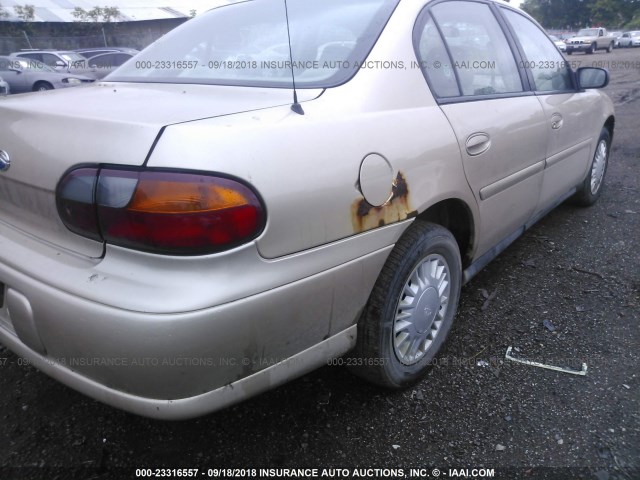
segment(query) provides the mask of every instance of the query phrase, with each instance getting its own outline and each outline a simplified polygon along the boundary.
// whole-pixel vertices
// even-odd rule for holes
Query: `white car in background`
[[[614,42],[614,48],[618,48],[621,46],[620,45],[619,41],[623,34],[623,32],[619,31],[613,31],[608,33],[615,39]]]
[[[566,43],[555,35],[550,35],[550,37],[553,42],[560,51],[565,52],[566,52]]]
[[[9,85],[10,89],[13,93],[22,93],[66,88],[89,84],[95,81],[94,79],[86,76],[57,71],[40,62],[24,58],[0,56],[0,74]]]
[[[630,32],[625,32],[619,40],[619,44],[620,48],[640,47],[640,31],[628,31]]]

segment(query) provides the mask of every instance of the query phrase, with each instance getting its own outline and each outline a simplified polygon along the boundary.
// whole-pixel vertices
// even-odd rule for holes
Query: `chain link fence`
[[[31,29],[8,28],[4,29],[7,34],[3,34],[3,25],[7,22],[0,22],[0,55],[6,55],[10,53],[26,49],[45,49],[68,50],[109,46],[114,47],[127,47],[141,50],[169,31],[185,21],[186,19],[146,21],[111,24],[103,27],[93,28],[91,32],[86,34],[70,31],[78,26],[74,24],[33,24]],[[34,31],[36,28],[41,31]]]
[[[134,48],[140,50],[159,38],[159,35],[143,34],[120,34],[114,35],[67,36],[25,36],[0,37],[0,53],[5,55],[14,52],[26,49],[39,49],[72,50],[82,48],[88,48],[109,46],[114,47],[125,47]]]

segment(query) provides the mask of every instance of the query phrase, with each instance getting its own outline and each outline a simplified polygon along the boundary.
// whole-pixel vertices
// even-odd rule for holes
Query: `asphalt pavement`
[[[360,472],[367,478],[412,477],[416,478],[595,479],[640,480],[640,105],[640,49],[566,57],[575,66],[602,66],[610,69],[612,81],[607,90],[616,104],[616,124],[613,151],[602,197],[594,207],[583,209],[564,204],[554,210],[463,288],[459,312],[449,340],[431,374],[413,389],[393,393],[363,383],[340,366],[327,366],[300,379],[231,408],[190,422],[160,422],[131,415],[93,401],[43,375],[0,345],[0,479],[88,479],[134,478],[147,472],[138,469],[198,468],[197,478],[221,477],[228,472],[250,478],[252,470],[221,471],[217,469],[319,469],[300,472],[305,477],[354,478]],[[579,371],[586,365],[584,376],[514,362],[504,358],[509,346],[514,357]],[[279,475],[293,470],[274,470],[261,473]],[[321,469],[349,469],[330,472]]]

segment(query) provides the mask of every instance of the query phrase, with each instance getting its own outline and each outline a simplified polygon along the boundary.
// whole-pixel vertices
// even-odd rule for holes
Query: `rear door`
[[[502,12],[520,48],[531,84],[544,111],[549,139],[546,155],[544,179],[538,207],[538,211],[544,211],[559,201],[570,189],[578,184],[584,177],[588,168],[592,154],[593,133],[599,131],[594,121],[600,121],[601,115],[593,110],[600,104],[596,100],[600,93],[594,91],[580,92],[576,90],[570,67],[549,38],[535,23],[520,13],[509,8],[501,7]]]
[[[525,224],[531,217],[537,205],[542,183],[548,133],[544,111],[538,100],[529,89],[526,73],[514,56],[515,44],[506,36],[494,9],[488,2],[455,0],[439,2],[423,13],[416,27],[416,48],[426,77],[456,135],[462,155],[465,173],[479,206],[481,221],[477,254],[482,254]]]

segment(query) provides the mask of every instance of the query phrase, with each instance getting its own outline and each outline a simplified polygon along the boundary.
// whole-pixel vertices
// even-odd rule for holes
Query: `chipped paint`
[[[351,210],[353,227],[355,232],[359,233],[386,225],[404,220],[411,217],[416,216],[417,212],[411,207],[409,199],[409,189],[405,177],[400,171],[394,180],[392,188],[392,194],[390,200],[381,206],[376,207],[370,204],[363,198],[354,201]]]

